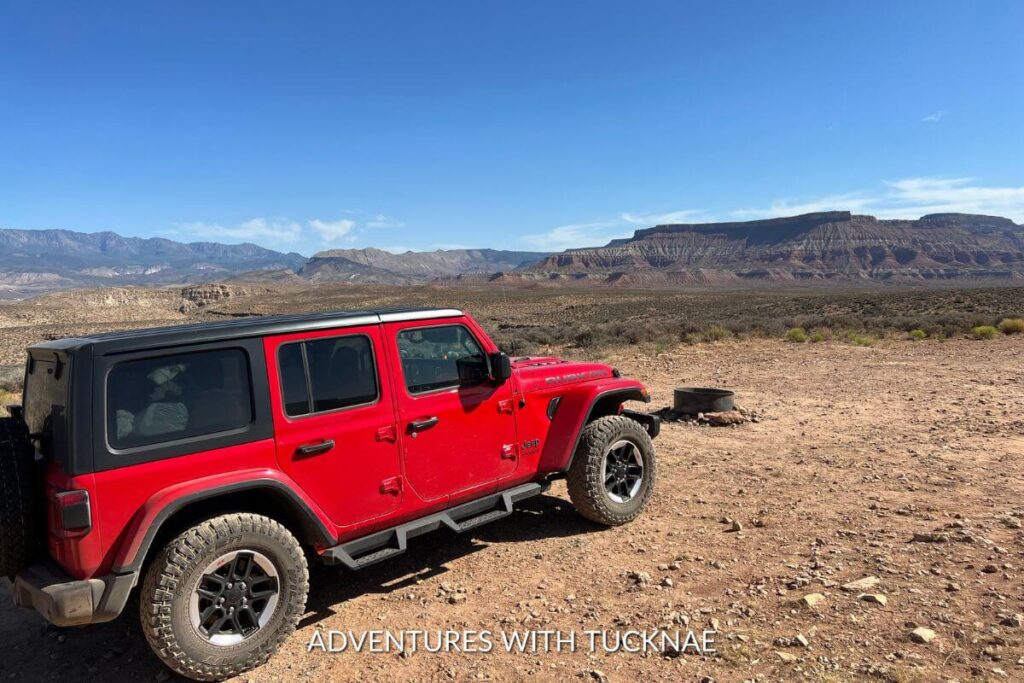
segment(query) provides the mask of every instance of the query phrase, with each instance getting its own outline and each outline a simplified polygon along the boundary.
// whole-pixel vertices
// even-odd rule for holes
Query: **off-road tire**
[[[642,425],[636,421],[619,415],[600,417],[585,426],[567,475],[567,485],[570,498],[575,508],[583,517],[600,524],[609,526],[622,525],[635,519],[643,510],[653,491],[656,475],[656,465],[652,440]],[[601,475],[603,464],[610,446],[622,440],[628,440],[636,446],[643,460],[643,474],[639,491],[630,499],[620,503],[611,498]]]
[[[37,553],[39,540],[43,535],[40,512],[42,491],[36,489],[37,479],[34,452],[25,424],[13,418],[2,418],[0,422],[0,577],[13,577],[31,563]]]
[[[143,631],[152,649],[165,664],[179,674],[197,680],[219,680],[237,675],[265,663],[293,631],[304,610],[308,591],[308,570],[305,555],[297,539],[282,524],[263,516],[246,513],[236,513],[214,517],[186,530],[167,544],[154,559],[147,572],[140,596],[140,614]],[[189,619],[189,599],[207,565],[226,553],[238,550],[259,552],[271,561],[278,573],[279,589],[278,604],[267,624],[237,645],[213,645],[200,634]]]

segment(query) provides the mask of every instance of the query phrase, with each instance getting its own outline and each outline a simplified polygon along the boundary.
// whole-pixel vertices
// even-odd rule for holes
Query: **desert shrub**
[[[1003,333],[1008,335],[1015,334],[1020,334],[1024,333],[1024,319],[1018,318],[1007,318],[1000,321],[997,328]]]
[[[713,342],[721,341],[729,338],[733,336],[733,334],[729,329],[717,324],[714,324],[705,329],[702,334],[702,338],[704,341]]]
[[[597,337],[591,327],[585,327],[580,329],[572,336],[571,340],[574,346],[582,348],[587,348],[596,345]]]
[[[997,326],[1002,321],[1024,319],[1024,311],[1020,311],[1020,287],[953,289],[932,288],[863,290],[838,288],[830,291],[732,291],[695,293],[687,291],[602,290],[598,292],[578,290],[522,289],[517,303],[510,307],[501,293],[468,291],[457,303],[473,311],[505,351],[514,343],[517,354],[549,353],[590,358],[601,349],[663,343],[670,349],[681,343],[691,344],[730,338],[756,337],[783,340],[790,329],[798,327],[807,332],[809,342],[832,340],[849,343],[848,330],[877,339],[889,337],[907,339],[913,330],[924,330],[929,341],[961,338],[979,326]],[[346,288],[327,295],[323,310],[357,308],[369,305],[369,300],[352,296]],[[409,305],[453,305],[450,293],[409,289]],[[24,368],[19,365],[10,372],[19,384]],[[713,325],[728,331],[728,335],[712,329]]]
[[[786,326],[782,320],[770,318],[766,320],[758,320],[747,325],[747,333],[751,336],[759,336],[769,338],[777,338],[783,335],[792,325]]]
[[[794,343],[803,343],[807,341],[808,336],[805,330],[801,327],[793,327],[787,331],[785,337],[786,341]]]
[[[999,334],[999,330],[995,327],[990,325],[980,325],[972,328],[971,333],[974,338],[981,340],[987,340],[994,339]]]
[[[914,341],[919,341],[925,339],[928,335],[924,330],[920,329],[912,329],[908,334],[909,338]]]
[[[850,332],[847,337],[848,341],[854,345],[868,347],[872,346],[876,343],[876,339],[870,335],[858,332]]]

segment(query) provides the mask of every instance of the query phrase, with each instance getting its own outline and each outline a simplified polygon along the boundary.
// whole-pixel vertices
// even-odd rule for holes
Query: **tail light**
[[[92,526],[90,501],[88,492],[83,490],[59,491],[54,496],[55,508],[53,518],[54,533],[60,538],[74,538],[84,536],[90,532]]]

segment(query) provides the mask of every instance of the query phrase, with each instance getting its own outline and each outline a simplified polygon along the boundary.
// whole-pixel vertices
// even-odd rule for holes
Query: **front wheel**
[[[144,634],[157,656],[176,673],[198,680],[218,680],[234,676],[265,663],[292,632],[305,609],[308,586],[308,568],[300,543],[286,528],[274,520],[254,514],[238,513],[215,517],[186,530],[161,550],[148,570],[141,594],[141,618]]]
[[[609,526],[625,524],[639,516],[652,494],[656,476],[656,467],[652,440],[641,424],[626,417],[614,415],[600,418],[588,424],[584,429],[567,476],[568,492],[575,507],[581,515],[595,522]]]

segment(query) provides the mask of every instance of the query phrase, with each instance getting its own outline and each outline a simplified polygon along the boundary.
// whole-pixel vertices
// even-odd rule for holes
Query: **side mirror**
[[[499,385],[504,383],[512,376],[512,368],[510,356],[502,352],[497,352],[490,355],[491,373],[492,379]]]

